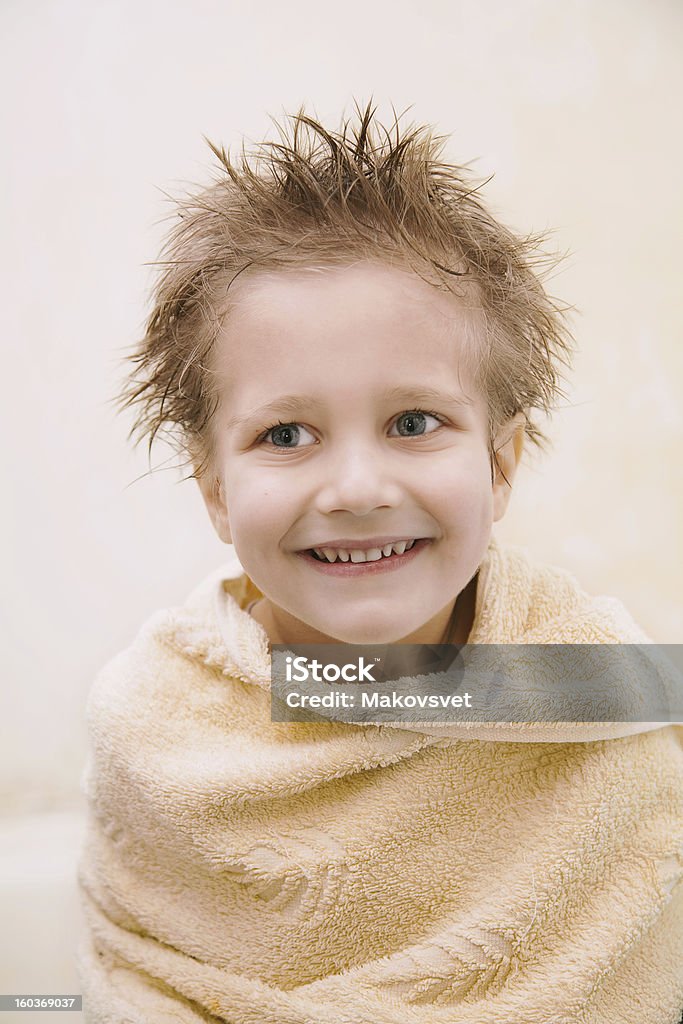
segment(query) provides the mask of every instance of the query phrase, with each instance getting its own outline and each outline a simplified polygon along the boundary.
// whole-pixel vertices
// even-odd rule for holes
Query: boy
[[[683,937],[681,730],[543,725],[432,729],[270,721],[270,645],[310,643],[641,643],[647,640],[616,601],[587,597],[570,576],[496,544],[491,527],[505,512],[525,439],[544,440],[532,413],[551,409],[571,346],[560,313],[532,271],[534,241],[515,237],[492,218],[458,168],[444,163],[429,132],[381,128],[369,108],[336,134],[300,113],[280,142],[235,166],[220,149],[221,178],[183,204],[167,248],[154,306],[123,404],[137,406],[140,436],[176,429],[217,533],[239,559],[198,588],[184,607],[159,613],[99,676],[88,703],[92,751],[85,780],[92,814],[80,872],[88,928],[80,958],[87,1019],[94,1021],[371,1022],[526,1024],[533,1022],[678,1022],[683,1000],[680,954]]]

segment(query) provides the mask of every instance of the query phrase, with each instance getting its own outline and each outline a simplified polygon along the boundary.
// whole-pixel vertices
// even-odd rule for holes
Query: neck
[[[440,642],[461,645],[467,644],[473,623],[475,614],[478,579],[478,572],[460,593],[455,603],[444,637]]]

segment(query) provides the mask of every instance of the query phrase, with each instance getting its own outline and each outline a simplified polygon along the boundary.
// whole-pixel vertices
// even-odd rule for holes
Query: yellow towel
[[[143,628],[133,645],[104,667],[87,702],[91,751],[83,780],[91,809],[79,875],[87,927],[78,956],[87,1022],[102,1024],[223,1021],[238,1024],[678,1024],[683,1002],[683,728],[671,725],[631,734],[580,742],[550,722],[538,732],[496,733],[497,741],[471,737],[461,725],[426,733],[414,725],[277,724],[269,721],[269,648],[264,630],[243,609],[260,593],[235,563],[194,592],[183,607],[158,613]],[[586,596],[567,572],[534,564],[524,552],[492,542],[479,574],[472,643],[641,643],[647,641],[616,600]]]

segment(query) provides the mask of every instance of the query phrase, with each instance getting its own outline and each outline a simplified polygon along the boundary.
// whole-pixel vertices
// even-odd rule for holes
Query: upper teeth
[[[407,541],[399,541],[392,544],[388,544],[381,548],[374,548],[366,550],[350,549],[314,548],[315,554],[331,563],[339,559],[345,562],[350,560],[355,563],[378,560],[384,556],[389,556],[393,553],[402,554],[414,545],[415,539]]]

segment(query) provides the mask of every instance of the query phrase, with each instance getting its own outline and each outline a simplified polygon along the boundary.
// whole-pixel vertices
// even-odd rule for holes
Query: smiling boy
[[[523,417],[515,417],[494,440],[499,464],[492,474],[487,405],[470,368],[477,350],[477,312],[464,301],[437,290],[408,269],[363,260],[348,266],[257,273],[241,281],[231,299],[235,306],[218,339],[215,371],[226,384],[213,422],[213,470],[199,481],[217,532],[224,542],[233,544],[243,569],[265,595],[251,611],[274,642],[445,643],[455,603],[473,578],[486,552],[493,522],[503,515],[522,445]],[[472,598],[462,601],[450,638],[465,643],[473,615]],[[402,554],[388,545],[406,544]]]
[[[302,114],[292,119],[290,134],[237,164],[216,147],[221,173],[215,184],[182,201],[164,256],[152,311],[122,403],[137,409],[135,432],[150,439],[168,429],[192,467],[215,529],[238,559],[203,583],[182,607],[158,612],[132,645],[101,671],[87,702],[91,749],[85,779],[90,821],[79,874],[87,926],[79,957],[87,1020],[104,1024],[162,1021],[305,1024],[676,1024],[683,1004],[683,758],[681,728],[605,722],[454,723],[444,726],[273,722],[270,713],[271,645],[308,643],[639,644],[648,641],[617,600],[586,595],[572,576],[497,543],[491,528],[505,513],[525,441],[543,441],[533,415],[551,410],[571,347],[560,310],[534,272],[536,241],[515,236],[490,216],[461,168],[444,162],[429,131],[381,128],[370,108],[335,134]]]

